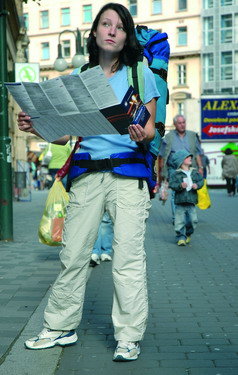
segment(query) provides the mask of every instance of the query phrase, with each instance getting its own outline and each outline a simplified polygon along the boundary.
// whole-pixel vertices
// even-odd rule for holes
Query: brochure
[[[138,95],[131,86],[120,104],[100,66],[97,66],[78,75],[65,75],[46,81],[38,83],[25,82],[9,83],[4,83],[11,94],[22,110],[32,117],[33,127],[46,141],[51,142],[65,135],[78,136],[90,136],[102,134],[128,134],[127,127],[132,123],[139,123],[144,127],[150,115],[148,111],[139,98]]]

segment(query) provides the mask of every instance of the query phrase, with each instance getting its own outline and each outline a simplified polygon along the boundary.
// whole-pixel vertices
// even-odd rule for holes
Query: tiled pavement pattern
[[[77,345],[63,349],[59,348],[33,352],[24,349],[23,342],[30,335],[38,333],[41,328],[42,312],[46,302],[46,297],[42,300],[50,284],[54,280],[59,268],[57,257],[58,249],[45,246],[38,243],[36,234],[38,222],[42,212],[46,192],[34,192],[32,203],[15,202],[14,211],[18,213],[15,223],[15,243],[0,244],[1,252],[0,276],[1,300],[0,315],[1,349],[2,355],[8,350],[7,355],[2,357],[1,375],[84,375],[88,374],[129,375],[238,375],[238,255],[238,197],[227,197],[225,190],[211,190],[212,206],[209,210],[203,211],[198,210],[199,223],[190,245],[180,248],[175,243],[169,201],[164,207],[155,197],[148,223],[146,242],[148,262],[148,277],[150,312],[147,332],[141,345],[142,353],[138,361],[127,363],[115,363],[111,360],[115,345],[110,317],[112,294],[110,263],[106,263],[94,268],[88,284],[83,320],[78,330],[79,338]],[[19,338],[11,348],[13,342],[20,333]],[[30,316],[38,305],[37,310]]]
[[[39,243],[37,235],[38,227],[43,211],[45,200],[47,196],[47,191],[37,191],[33,193],[32,202],[14,202],[14,242],[8,242],[0,241],[0,351],[1,363],[4,359],[7,352],[18,336],[39,304],[57,275],[59,268],[59,263],[58,258],[59,248],[45,246]]]

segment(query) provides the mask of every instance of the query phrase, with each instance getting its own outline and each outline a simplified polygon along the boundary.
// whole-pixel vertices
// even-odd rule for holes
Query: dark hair
[[[113,71],[119,70],[123,65],[133,66],[138,60],[141,53],[141,48],[139,43],[136,37],[134,21],[127,8],[120,4],[116,3],[108,3],[101,8],[94,21],[92,25],[87,44],[89,55],[89,60],[90,68],[99,64],[99,50],[97,45],[95,36],[93,34],[97,29],[99,21],[101,16],[106,10],[110,9],[115,11],[119,16],[121,20],[127,36],[125,44],[122,50],[119,55],[118,61],[113,67]]]
[[[227,155],[230,155],[234,152],[229,148],[228,147],[225,151],[226,156]]]

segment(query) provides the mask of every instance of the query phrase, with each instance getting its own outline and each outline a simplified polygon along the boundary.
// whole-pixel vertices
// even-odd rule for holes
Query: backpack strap
[[[87,63],[77,69],[74,70],[74,74],[79,74],[85,71],[89,68],[89,63]]]
[[[140,61],[135,64],[132,67],[128,66],[127,69],[128,80],[129,86],[133,86],[136,92],[139,93],[140,99],[141,97],[142,102],[144,102],[144,79],[143,62]]]
[[[166,83],[167,81],[167,74],[168,74],[166,70],[162,68],[158,69],[154,68],[155,67],[150,67],[150,69],[151,69],[153,73],[159,75]]]

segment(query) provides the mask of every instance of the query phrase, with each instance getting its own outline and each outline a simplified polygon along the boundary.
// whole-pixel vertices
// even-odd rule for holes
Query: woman
[[[236,180],[238,173],[238,160],[234,154],[233,156],[232,150],[228,147],[225,151],[225,156],[223,157],[221,165],[222,165],[222,178],[226,180],[226,182],[227,192],[229,196],[234,196],[236,191]]]
[[[52,347],[56,345],[68,345],[77,342],[76,329],[80,322],[82,313],[87,271],[93,246],[96,240],[99,226],[105,211],[109,214],[114,226],[114,239],[113,243],[114,255],[112,268],[114,285],[114,291],[112,317],[116,339],[118,344],[112,360],[119,361],[136,360],[140,352],[139,342],[143,337],[147,323],[148,303],[146,281],[146,269],[144,245],[145,229],[145,223],[149,213],[150,203],[148,188],[143,179],[112,173],[109,167],[102,170],[83,174],[74,178],[69,194],[70,198],[64,230],[62,250],[60,254],[62,269],[54,285],[45,311],[44,328],[37,337],[27,340],[25,344],[28,349],[40,349]],[[88,42],[89,59],[90,67],[100,65],[120,102],[128,89],[127,66],[131,66],[136,62],[140,52],[140,48],[135,35],[133,19],[125,7],[116,3],[109,3],[100,10],[93,23]],[[84,138],[75,156],[79,163],[84,154],[90,155],[91,162],[112,159],[111,155],[116,154],[119,158],[129,154],[133,156],[138,152],[140,143],[146,144],[153,139],[155,132],[154,127],[156,100],[159,96],[153,74],[146,66],[144,72],[144,102],[151,115],[144,129],[138,124],[129,126],[127,135],[103,135]],[[20,112],[18,119],[20,130],[34,132],[30,117]],[[64,137],[57,142],[65,143],[69,137]],[[139,164],[140,169],[144,168],[144,164]],[[132,166],[131,171],[137,168]]]

